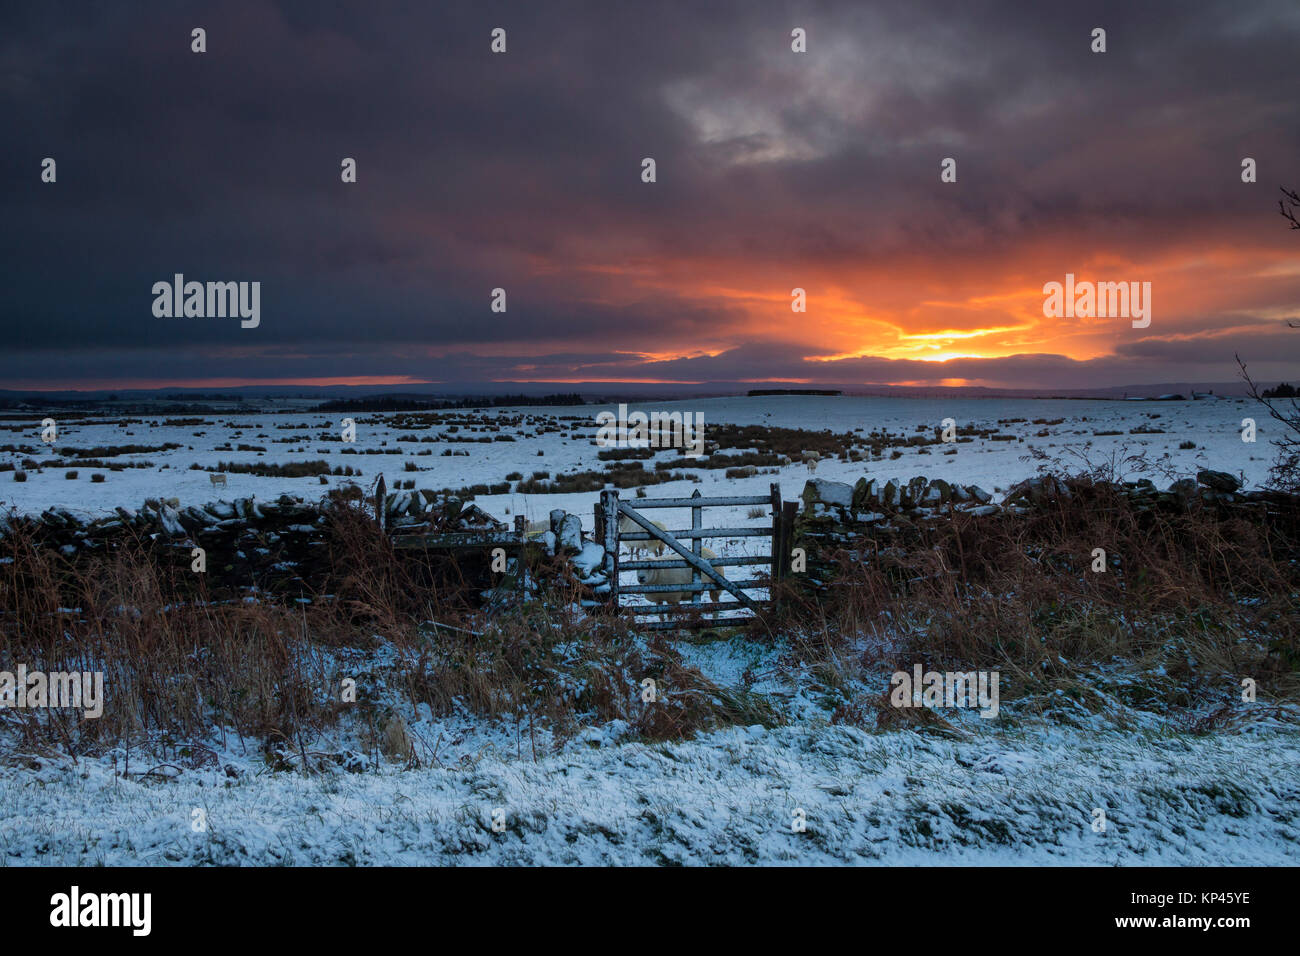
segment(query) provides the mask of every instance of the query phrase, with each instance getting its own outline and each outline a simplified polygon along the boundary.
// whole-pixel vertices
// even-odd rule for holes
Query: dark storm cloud
[[[998,377],[1048,384],[1064,373],[1116,381],[1138,372],[1169,380],[1182,362],[1212,364],[1233,342],[1120,342],[1109,364],[1034,354],[1008,359],[804,361],[829,350],[797,332],[747,337],[743,307],[707,290],[759,276],[787,289],[803,274],[824,282],[864,267],[943,276],[955,266],[997,275],[1045,249],[1068,249],[1047,279],[1100,251],[1155,256],[1196,236],[1211,247],[1294,242],[1272,212],[1276,184],[1300,179],[1300,124],[1293,84],[1300,12],[1293,2],[1101,4],[973,3],[870,5],[855,3],[465,3],[430,5],[233,2],[213,4],[34,5],[13,11],[0,39],[0,204],[4,211],[1,381],[140,380],[167,376],[289,378],[402,375],[433,379],[621,376],[699,381],[762,378],[881,381]],[[151,285],[180,271],[193,280],[261,280],[264,320],[255,332],[228,320],[153,318]],[[936,189],[939,157],[959,155],[961,189]],[[1242,154],[1260,161],[1261,184],[1245,188],[1235,174]],[[789,29],[806,26],[812,53],[790,56]],[[649,189],[638,178],[641,157],[656,156],[660,180]],[[705,349],[715,356],[644,362],[624,353],[691,354]],[[358,158],[359,183],[339,183],[341,157]],[[508,29],[509,53],[489,54],[489,30]],[[1106,26],[1110,52],[1090,54],[1088,32]],[[58,184],[38,182],[41,157],[58,159]],[[491,289],[507,288],[509,312],[488,312]],[[208,54],[189,52],[192,27],[207,29]],[[1261,311],[1287,305],[1277,298],[1251,304]]]

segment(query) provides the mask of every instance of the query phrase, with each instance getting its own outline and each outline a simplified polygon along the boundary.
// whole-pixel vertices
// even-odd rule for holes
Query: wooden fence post
[[[697,532],[702,526],[702,508],[694,505],[691,510],[692,516],[692,530]],[[696,536],[692,543],[692,550],[695,555],[702,559],[702,539]],[[692,591],[692,604],[697,605],[702,604],[702,591]],[[692,569],[692,584],[700,584],[703,580],[698,569]],[[694,500],[701,497],[700,489],[696,488],[691,496]]]
[[[515,515],[514,520],[514,529],[519,542],[516,551],[517,557],[516,584],[521,593],[525,588],[526,525],[525,515]]]
[[[782,551],[780,556],[781,572],[782,580],[786,579],[791,572],[792,550],[794,537],[794,526],[798,508],[797,502],[792,501],[783,503],[781,518]]]
[[[774,482],[770,486],[772,515],[771,556],[771,569],[770,574],[774,588],[782,580],[782,563],[780,557],[784,547],[781,538],[781,500],[779,484]]]
[[[619,506],[618,490],[613,489],[601,491],[600,502],[604,534],[603,541],[606,553],[605,563],[609,590],[609,602],[612,608],[616,610],[619,604]]]

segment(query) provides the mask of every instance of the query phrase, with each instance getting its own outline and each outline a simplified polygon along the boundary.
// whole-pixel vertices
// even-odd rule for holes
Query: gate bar
[[[670,559],[654,560],[647,560],[620,561],[620,569],[626,571],[661,568],[669,569],[690,567],[683,561]],[[768,556],[742,556],[738,557],[707,559],[713,567],[727,567],[757,565],[768,566],[771,562]]]
[[[672,620],[638,621],[636,625],[638,629],[647,631],[696,630],[716,629],[726,627],[743,627],[753,622],[755,618],[751,616],[732,616],[720,618],[695,617]]]
[[[725,589],[757,613],[758,608],[754,601],[739,588],[717,572],[705,561],[690,551],[670,533],[660,529],[639,514],[627,503],[619,502],[616,496],[611,499],[615,504],[619,514],[625,514],[636,523],[640,525],[655,538],[662,541],[679,554],[690,564],[719,585],[719,589]],[[692,531],[689,536],[693,538],[714,537],[726,537],[727,535],[717,534],[715,529],[700,529]],[[745,529],[754,531],[758,534],[767,534],[763,529]],[[611,522],[617,536],[618,521]],[[708,530],[714,530],[716,533],[704,534]],[[611,533],[607,527],[607,536]]]
[[[717,591],[721,590],[712,580],[697,582],[685,582],[681,584],[635,585],[621,585],[620,594],[643,594],[689,592],[702,593],[706,591]],[[731,582],[743,590],[748,589],[763,589],[769,587],[767,579],[751,578]]]
[[[636,608],[630,608],[634,615],[654,615],[681,614],[685,610],[693,607],[689,605],[665,605],[656,607]],[[735,601],[721,601],[716,603],[702,604],[698,607],[701,611],[717,609],[724,610],[745,608],[745,605]],[[744,618],[749,621],[752,618]]]
[[[678,537],[687,539],[700,538],[767,537],[771,535],[771,529],[750,526],[733,528],[702,528],[670,532]],[[641,532],[630,532],[619,534],[620,541],[637,541],[664,540],[653,534]]]
[[[635,504],[636,508],[692,508],[698,506],[712,507],[746,505],[771,504],[770,496],[731,496],[729,497],[712,497],[701,500],[696,498],[642,499],[636,499]]]

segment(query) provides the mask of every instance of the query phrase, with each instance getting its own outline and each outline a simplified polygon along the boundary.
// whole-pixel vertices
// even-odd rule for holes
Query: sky
[[[1300,237],[1278,213],[1279,187],[1300,187],[1300,3],[1280,2],[961,3],[628,2],[235,3],[9,4],[0,16],[0,389],[80,389],[277,384],[624,382],[963,385],[1044,390],[1236,378],[1235,353],[1264,381],[1300,377],[1300,260]],[[254,329],[231,317],[155,316],[153,285],[181,273],[187,281],[260,282],[260,318]],[[1076,280],[1151,283],[1149,327],[1122,317],[1045,317],[1044,284]],[[193,28],[206,30],[206,53],[191,51]],[[341,181],[343,158],[356,159],[356,182]],[[1257,182],[1242,182],[1244,158],[1255,159]],[[944,159],[956,160],[956,182],[940,180]],[[491,51],[493,29],[505,30],[506,52]],[[41,181],[44,158],[55,159],[55,182]],[[805,290],[806,312],[792,311],[793,289]],[[1106,30],[1106,52],[1092,52],[1096,27]],[[643,182],[643,159],[655,159],[655,182]],[[794,29],[805,31],[806,53],[792,50]],[[505,289],[505,312],[491,309],[496,288]]]

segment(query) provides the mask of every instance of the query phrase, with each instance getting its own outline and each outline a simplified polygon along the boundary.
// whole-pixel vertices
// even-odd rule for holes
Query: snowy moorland
[[[1276,635],[1192,602],[1148,621],[1122,621],[1054,599],[1025,617],[1073,644],[1017,657],[1009,631],[998,717],[985,720],[970,710],[892,714],[882,704],[894,651],[922,639],[928,609],[832,641],[813,619],[764,635],[726,631],[657,643],[640,634],[580,647],[563,628],[526,621],[538,643],[522,656],[466,632],[432,652],[427,633],[298,634],[273,645],[284,669],[316,696],[289,737],[272,742],[247,731],[252,705],[200,700],[212,674],[256,674],[240,689],[279,708],[281,689],[251,660],[172,642],[182,655],[156,686],[142,666],[132,691],[190,708],[178,735],[154,712],[136,732],[127,719],[120,740],[73,748],[46,716],[0,708],[0,862],[19,865],[92,864],[880,864],[1300,864],[1300,710],[1285,692],[1242,701],[1238,668],[1259,667]],[[445,412],[435,424],[399,414],[356,414],[356,442],[340,441],[340,415],[304,411],[60,420],[54,445],[41,442],[40,418],[0,421],[0,509],[36,513],[55,506],[96,516],[152,498],[316,497],[342,485],[386,480],[434,490],[509,485],[471,495],[494,517],[540,519],[560,507],[589,521],[597,490],[547,494],[518,486],[611,466],[594,444],[596,406]],[[730,425],[876,437],[877,446],[821,456],[814,477],[842,481],[930,476],[1000,492],[1043,467],[1112,469],[1118,478],[1148,476],[1162,486],[1210,467],[1260,484],[1270,464],[1268,421],[1250,403],[856,399],[803,396],[680,402],[641,408],[700,413],[706,427]],[[764,495],[773,481],[793,500],[813,471],[796,459],[728,474],[661,450],[644,468],[671,457],[671,480],[647,482],[648,496]],[[340,711],[329,689],[351,674],[363,683],[365,707]],[[931,432],[950,417],[969,439],[951,447],[905,441]],[[637,690],[644,673],[658,674],[660,700],[647,704]],[[745,552],[755,538],[706,542],[723,556]],[[294,477],[277,467],[322,461],[329,467]],[[716,524],[764,523],[740,507]],[[276,629],[293,617],[230,618]],[[646,717],[655,706],[669,709],[681,728]],[[1240,438],[1245,417],[1259,422],[1257,443]],[[520,695],[538,700],[537,718],[515,707]],[[228,486],[215,489],[209,477],[221,464]],[[0,671],[20,664],[0,647]]]
[[[456,426],[395,427],[396,414],[294,412],[96,419],[71,417],[60,423],[55,444],[41,443],[41,415],[0,421],[0,466],[27,471],[27,480],[15,483],[13,471],[0,472],[0,507],[37,512],[56,505],[100,514],[151,496],[179,498],[183,505],[236,496],[318,495],[319,478],[231,474],[225,490],[215,491],[205,470],[222,462],[278,464],[323,460],[332,467],[354,467],[361,476],[327,476],[328,488],[352,481],[365,484],[383,472],[391,489],[396,479],[414,479],[416,487],[442,489],[502,483],[510,473],[569,473],[599,467],[596,416],[604,406],[556,408],[523,407],[440,413]],[[900,457],[866,462],[822,459],[816,477],[852,483],[865,474],[884,480],[919,475],[984,486],[989,492],[1035,474],[1038,463],[1029,459],[1031,446],[1077,469],[1080,455],[1097,464],[1138,452],[1155,461],[1164,456],[1181,476],[1209,467],[1245,476],[1247,487],[1265,480],[1271,460],[1270,423],[1259,406],[1244,399],[1168,402],[991,399],[953,400],[782,396],[714,399],[632,405],[646,412],[690,412],[701,416],[707,440],[711,426],[727,424],[864,434],[879,429],[902,435],[932,432],[944,420],[995,431],[1008,440],[975,439],[946,456],[923,446],[900,448]],[[655,484],[652,496],[766,494],[772,481],[780,482],[786,499],[797,497],[809,470],[798,461],[755,476],[727,478],[721,469],[696,468],[667,449],[655,455],[700,478]],[[524,514],[530,520],[543,519],[553,507],[589,516],[598,493],[528,494],[476,494],[476,503],[497,516]],[[67,450],[136,445],[151,449],[105,459],[131,466],[117,471],[77,464]],[[358,422],[355,443],[343,444],[339,422],[347,416]],[[1241,441],[1242,418],[1259,423],[1256,443]],[[63,460],[67,465],[24,470],[22,460]]]

